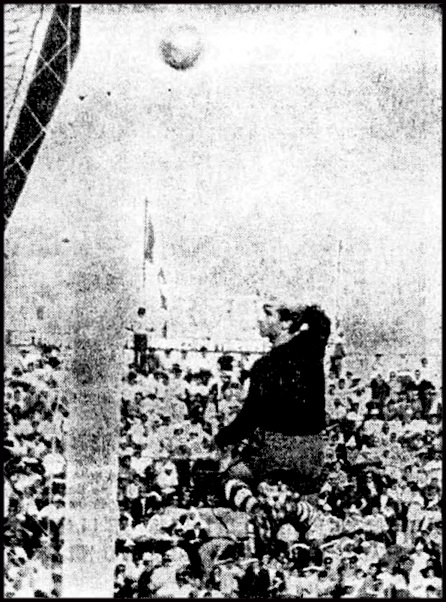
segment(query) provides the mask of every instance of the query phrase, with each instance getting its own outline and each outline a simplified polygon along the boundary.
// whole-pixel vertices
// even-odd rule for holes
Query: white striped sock
[[[238,479],[230,479],[225,485],[225,496],[228,501],[232,500],[231,499],[232,493],[233,488],[235,487],[239,488],[241,486],[246,487],[245,483],[243,482]]]
[[[251,513],[253,511],[254,507],[258,505],[258,500],[253,496],[247,501],[246,506],[246,511],[247,513]]]

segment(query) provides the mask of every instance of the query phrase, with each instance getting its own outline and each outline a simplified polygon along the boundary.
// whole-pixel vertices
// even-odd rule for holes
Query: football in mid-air
[[[202,52],[203,48],[201,38],[198,32],[194,27],[188,26],[180,26],[175,28],[170,29],[163,38],[160,43],[160,48],[163,59],[171,67],[178,70],[185,70],[191,68],[196,62]]]

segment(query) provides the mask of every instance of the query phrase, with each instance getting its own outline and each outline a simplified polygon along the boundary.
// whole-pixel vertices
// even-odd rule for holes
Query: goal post
[[[4,214],[6,227],[24,187],[47,131],[48,126],[65,87],[80,46],[80,36],[81,8],[73,8],[69,5],[50,5],[50,16],[46,5],[24,5],[6,5],[5,10],[5,45],[4,81],[5,85],[4,106],[5,114],[4,149]]]
[[[72,330],[72,350],[68,365],[66,385],[70,400],[70,413],[68,425],[66,499],[62,576],[62,597],[113,597],[115,561],[115,543],[119,525],[119,514],[117,489],[120,407],[120,388],[124,367],[125,325],[132,299],[126,284],[125,266],[111,247],[106,261],[91,253],[89,258],[78,262],[72,274],[70,285],[74,303]]]

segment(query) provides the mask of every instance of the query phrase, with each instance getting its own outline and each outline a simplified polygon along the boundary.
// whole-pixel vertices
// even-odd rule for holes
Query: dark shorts
[[[135,351],[145,351],[147,348],[147,342],[148,340],[147,335],[143,334],[135,334],[134,337],[134,347]]]
[[[238,471],[241,479],[243,471],[248,475],[248,471],[256,482],[264,480],[280,480],[301,492],[310,493],[318,489],[321,484],[321,475],[323,467],[323,440],[321,434],[298,436],[257,430],[247,446],[241,452],[239,465],[234,464],[232,474]]]

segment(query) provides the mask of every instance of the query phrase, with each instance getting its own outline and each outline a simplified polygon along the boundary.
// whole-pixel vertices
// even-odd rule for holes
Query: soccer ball
[[[178,70],[185,70],[190,68],[195,64],[203,49],[202,43],[199,33],[194,27],[186,26],[181,26],[169,31],[164,37],[160,43],[160,48],[163,59],[171,67]]]

